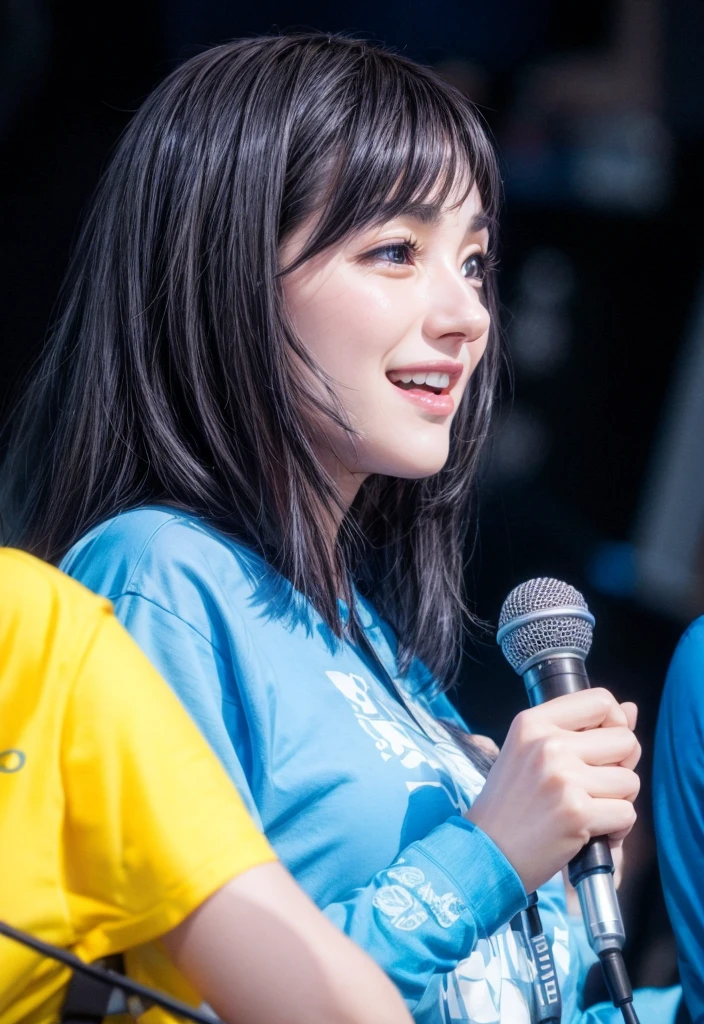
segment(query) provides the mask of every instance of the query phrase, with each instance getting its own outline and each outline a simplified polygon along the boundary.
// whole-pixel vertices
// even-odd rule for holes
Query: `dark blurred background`
[[[503,403],[481,492],[478,540],[468,572],[470,594],[479,616],[495,624],[504,595],[516,584],[536,574],[562,577],[582,590],[597,618],[590,676],[641,707],[639,732],[644,748],[639,824],[629,840],[623,898],[629,940],[628,961],[634,984],[666,985],[677,979],[674,947],[658,880],[650,810],[650,773],[654,724],[668,661],[684,625],[704,610],[704,479],[699,454],[704,435],[704,206],[700,192],[704,181],[704,4],[697,0],[596,0],[584,5],[549,0],[386,0],[257,0],[256,5],[222,0],[124,0],[119,6],[43,0],[0,0],[0,149],[1,299],[0,420],[5,418],[19,378],[37,355],[53,310],[75,232],[112,146],[143,97],[179,62],[206,46],[242,35],[299,28],[341,31],[375,39],[436,67],[480,105],[500,149],[505,187],[501,256],[503,323],[511,370],[505,374]],[[473,727],[501,741],[512,718],[525,704],[524,691],[487,634],[468,649],[457,700]],[[595,976],[593,998],[604,995]]]

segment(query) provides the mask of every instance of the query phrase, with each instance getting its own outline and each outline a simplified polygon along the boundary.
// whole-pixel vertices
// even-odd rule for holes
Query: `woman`
[[[529,968],[509,925],[530,892],[548,881],[591,834],[611,833],[618,843],[633,824],[639,749],[632,732],[634,710],[595,690],[519,716],[485,785],[486,757],[468,737],[443,692],[452,680],[463,633],[462,552],[472,479],[490,418],[498,362],[493,265],[498,195],[496,158],[471,104],[425,68],[355,41],[325,36],[281,37],[240,41],[203,53],[174,72],[139,111],[118,148],[79,245],[63,314],[19,423],[7,478],[12,536],[114,601],[118,616],[187,705],[283,861],[328,916],[374,956],[401,989],[417,1021],[528,1021],[533,997]],[[555,881],[541,892],[542,909],[561,979],[566,1020],[579,1020],[582,977],[592,960],[580,956],[564,914],[564,889]]]
[[[410,1024],[399,995],[374,964],[322,917],[278,863],[269,844],[252,823],[234,789],[179,702],[113,616],[109,604],[53,568],[22,552],[0,549],[0,885],[0,920],[89,961],[123,952],[129,975],[160,992],[197,1005],[203,996],[227,1024],[269,1024],[273,1021],[330,1024]],[[70,970],[21,944],[0,936],[0,1020],[5,1024],[47,1024],[56,1020],[66,996]],[[175,1021],[174,1015],[152,1009],[150,1020]],[[85,1003],[73,1001],[74,1019],[84,1019]]]

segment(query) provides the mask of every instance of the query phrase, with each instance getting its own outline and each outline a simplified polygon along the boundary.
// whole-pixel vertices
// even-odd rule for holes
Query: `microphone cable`
[[[124,995],[127,1012],[135,1016],[140,1016],[153,1006],[158,1006],[172,1014],[198,1024],[215,1024],[217,1018],[212,1015],[206,1015],[181,1002],[137,982],[115,971],[86,963],[71,953],[37,939],[31,935],[13,927],[0,920],[0,934],[70,968],[74,971],[84,975],[107,992],[118,990]]]
[[[636,1011],[633,1005],[633,993],[621,950],[614,948],[604,950],[599,955],[603,975],[609,994],[614,1006],[620,1008],[625,1024],[640,1024]]]

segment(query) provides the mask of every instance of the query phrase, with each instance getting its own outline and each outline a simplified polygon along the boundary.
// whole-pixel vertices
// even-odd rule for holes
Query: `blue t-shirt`
[[[165,508],[146,508],[122,514],[96,527],[71,549],[61,568],[113,602],[116,614],[178,694],[213,747],[282,860],[326,915],[375,958],[399,987],[419,1024],[471,1021],[529,1023],[532,994],[529,969],[508,922],[525,906],[525,892],[512,866],[486,834],[461,817],[485,781],[442,727],[440,719],[458,719],[446,697],[427,691],[428,673],[417,660],[402,678],[397,667],[395,636],[370,605],[360,599],[357,610],[375,658],[333,634],[311,606],[254,553],[194,518]],[[566,1024],[621,1020],[611,1006],[583,1012],[579,1001],[584,974],[594,960],[576,923],[567,923],[563,885],[558,877],[540,891],[541,914],[558,969]],[[663,1024],[672,1019],[678,993],[656,993],[657,1013],[641,1008],[642,1020]],[[402,688],[413,715],[398,698],[395,687]]]
[[[656,733],[653,790],[655,823],[661,874],[666,903],[677,942],[679,964],[685,1000],[694,1022],[704,1021],[704,617],[700,617],[688,628],[679,642],[670,665],[663,694]]]

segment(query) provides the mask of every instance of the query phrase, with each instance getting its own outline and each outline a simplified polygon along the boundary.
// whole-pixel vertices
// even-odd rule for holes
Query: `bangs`
[[[283,208],[297,209],[298,217],[284,218],[286,234],[308,216],[318,213],[317,223],[305,247],[289,271],[353,233],[394,218],[420,204],[438,213],[452,195],[454,205],[461,205],[476,184],[493,241],[500,197],[497,161],[485,127],[470,101],[430,70],[366,45],[362,54],[359,45],[347,40],[334,40],[347,48],[352,67],[345,83],[345,96],[336,98],[337,115],[319,122],[321,130],[315,147],[316,157],[308,167],[306,193]]]

